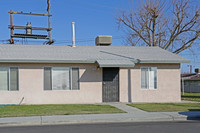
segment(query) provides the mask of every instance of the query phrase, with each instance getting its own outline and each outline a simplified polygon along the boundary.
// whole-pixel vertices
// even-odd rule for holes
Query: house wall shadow
[[[90,69],[86,69],[81,76],[79,80],[81,82],[102,82],[102,70],[101,69],[97,70],[99,69],[94,70]]]
[[[183,115],[187,116],[187,120],[196,120],[200,121],[200,109],[189,109],[189,111],[185,112],[177,112],[181,115]]]

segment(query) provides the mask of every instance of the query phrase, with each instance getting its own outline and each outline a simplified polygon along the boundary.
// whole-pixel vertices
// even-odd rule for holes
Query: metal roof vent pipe
[[[75,44],[75,22],[72,22],[72,47],[76,47]]]
[[[96,47],[97,46],[110,46],[112,43],[112,36],[104,36],[100,35],[102,36],[97,36],[95,40]]]

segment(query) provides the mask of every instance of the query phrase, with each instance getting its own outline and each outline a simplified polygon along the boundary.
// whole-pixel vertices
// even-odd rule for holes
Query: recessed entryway
[[[119,102],[119,68],[103,68],[103,80],[102,84],[103,82],[102,88],[103,86],[102,92],[103,90],[103,102]]]

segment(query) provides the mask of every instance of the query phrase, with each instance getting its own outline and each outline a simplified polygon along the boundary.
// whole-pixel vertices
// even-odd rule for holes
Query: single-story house
[[[190,62],[188,60],[158,47],[144,47],[122,46],[76,46],[76,47],[60,45],[20,45],[0,44],[0,104],[17,104],[21,102],[24,104],[80,104],[91,103],[114,102],[178,102],[181,100],[180,93],[180,63]]]
[[[196,93],[200,93],[200,69],[195,69],[196,73],[193,73],[181,74],[181,83],[182,93],[183,91],[185,92]]]

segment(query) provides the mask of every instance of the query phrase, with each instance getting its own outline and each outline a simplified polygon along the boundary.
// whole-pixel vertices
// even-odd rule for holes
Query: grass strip
[[[112,106],[107,105],[103,105],[85,104],[68,104],[66,105],[22,105],[10,106],[6,106],[0,107],[0,117],[9,117],[28,116],[37,116],[56,115],[67,115],[84,114],[99,114],[118,113],[124,113],[123,111],[116,108]]]
[[[148,104],[127,104],[130,106],[135,107],[148,112],[175,112],[179,111],[183,112],[188,111],[200,111],[200,103],[150,103]]]
[[[184,95],[182,94],[181,98],[182,100],[195,101],[199,101],[200,103],[200,93],[184,93]]]

